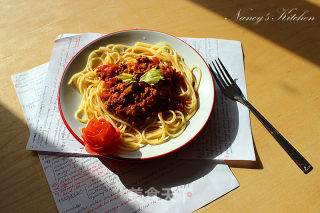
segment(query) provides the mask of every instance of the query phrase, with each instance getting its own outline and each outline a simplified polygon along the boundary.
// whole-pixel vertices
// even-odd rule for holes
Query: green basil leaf
[[[131,74],[125,73],[123,73],[117,76],[116,77],[124,82],[130,82],[128,83],[135,82],[134,76]]]
[[[149,71],[145,73],[141,76],[139,81],[141,82],[145,82],[151,85],[157,83],[161,80],[164,80],[164,76],[161,70],[159,69],[153,68],[149,70]]]

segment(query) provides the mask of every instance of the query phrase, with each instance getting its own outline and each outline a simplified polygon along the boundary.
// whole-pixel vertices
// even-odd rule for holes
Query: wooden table
[[[302,173],[255,117],[251,116],[252,129],[258,162],[227,162],[242,186],[199,210],[199,212],[320,212],[320,175],[319,171],[320,153],[319,135],[320,131],[320,89],[319,85],[320,75],[320,28],[319,23],[320,5],[318,0],[298,1],[281,1],[273,0],[269,1],[247,0],[237,2],[220,0],[212,1],[189,0],[183,1],[174,0],[160,1],[104,1],[100,0],[86,1],[34,1],[17,1],[1,0],[0,36],[1,82],[0,111],[1,115],[0,128],[1,137],[0,150],[0,212],[58,212],[37,154],[25,149],[29,134],[25,119],[11,80],[11,76],[49,61],[55,37],[63,33],[83,33],[87,32],[108,33],[125,29],[137,28],[159,30],[176,36],[193,37],[202,37],[238,40],[242,42],[245,59],[245,71],[249,99],[310,162],[315,169],[306,175]],[[285,7],[289,13],[282,15],[275,11]],[[263,15],[263,21],[256,18]]]

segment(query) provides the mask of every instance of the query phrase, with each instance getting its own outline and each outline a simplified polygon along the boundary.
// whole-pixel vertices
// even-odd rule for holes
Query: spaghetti
[[[163,143],[172,138],[179,136],[185,130],[187,123],[196,112],[198,108],[198,95],[197,91],[200,83],[201,75],[201,71],[198,67],[188,68],[183,59],[168,43],[161,42],[154,45],[138,42],[134,46],[130,46],[119,44],[110,44],[105,47],[102,47],[90,53],[85,69],[78,73],[74,74],[67,84],[74,84],[82,96],[81,104],[75,114],[75,118],[83,123],[88,123],[91,119],[95,118],[99,119],[103,118],[110,122],[113,126],[119,129],[121,134],[120,149],[130,151],[134,151],[148,144],[155,145]],[[193,73],[195,69],[199,70],[199,76],[197,79]]]

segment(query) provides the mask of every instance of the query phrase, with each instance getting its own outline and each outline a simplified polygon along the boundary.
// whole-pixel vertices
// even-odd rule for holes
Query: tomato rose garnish
[[[82,129],[82,137],[84,140],[86,152],[96,155],[109,155],[115,152],[117,149],[119,145],[120,137],[120,130],[113,127],[113,125],[109,122],[104,119],[99,120],[95,118],[94,118],[89,121],[89,122],[86,127]]]

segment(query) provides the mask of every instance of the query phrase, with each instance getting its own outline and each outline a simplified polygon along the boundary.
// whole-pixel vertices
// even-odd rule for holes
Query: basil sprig
[[[137,82],[145,82],[151,85],[158,83],[160,80],[164,80],[164,76],[161,70],[160,69],[152,68],[141,76],[139,80],[134,77],[134,75],[126,73],[123,73],[117,76],[116,77],[124,82],[132,83]]]
[[[133,82],[137,82],[135,78],[132,74],[124,73],[121,74],[117,76],[116,77],[124,82],[133,83]]]

